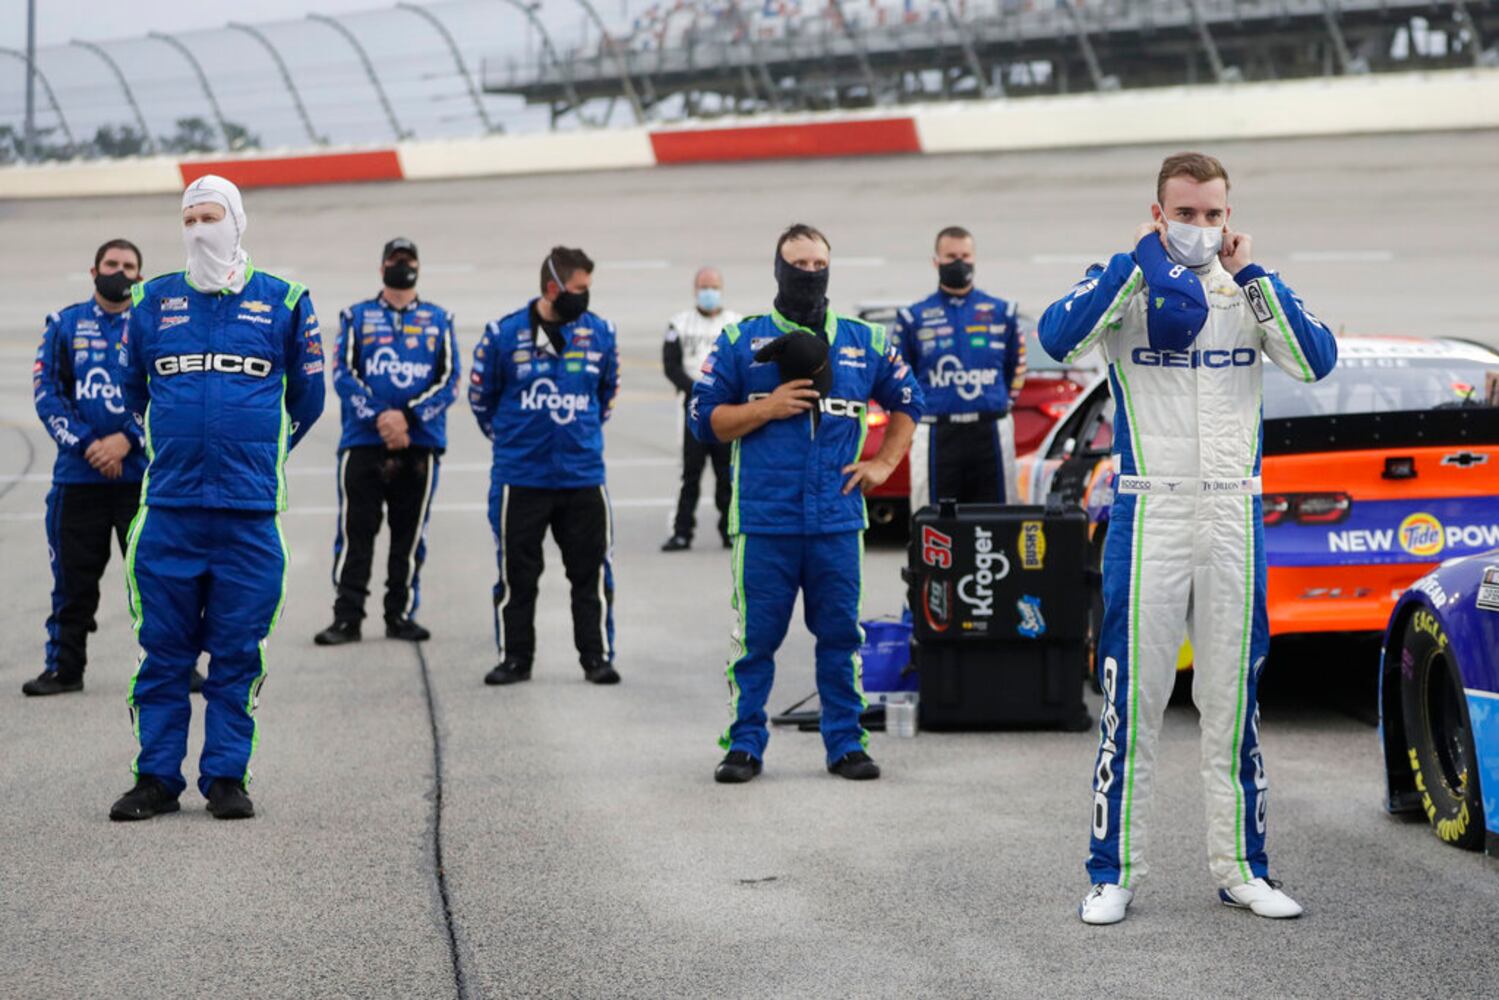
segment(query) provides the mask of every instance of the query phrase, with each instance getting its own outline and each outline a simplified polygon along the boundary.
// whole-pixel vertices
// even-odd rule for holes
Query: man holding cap
[[[178,810],[190,719],[189,676],[201,652],[210,656],[205,685],[205,733],[197,786],[219,819],[247,818],[255,814],[248,793],[250,757],[260,738],[255,711],[266,671],[266,642],[284,606],[288,552],[277,515],[287,506],[286,456],[321,415],[324,400],[323,355],[318,322],[305,287],[257,270],[240,244],[248,222],[237,187],[212,174],[194,181],[183,194],[181,220],[188,267],[133,287],[125,403],[143,426],[147,464],[140,508],[130,528],[126,558],[129,604],[142,651],[127,697],[140,750],[131,767],[137,783],[112,806],[112,820],[139,820]]]
[[[389,514],[390,540],[384,607],[386,637],[421,642],[431,634],[412,619],[419,605],[419,573],[424,560],[427,521],[438,480],[439,459],[446,447],[446,411],[455,398],[460,365],[451,314],[437,304],[420,299],[415,289],[420,265],[415,244],[402,236],[387,242],[382,253],[382,292],[342,311],[333,384],[342,402],[342,434],[339,446],[338,479],[339,513],[332,574],[336,594],[333,623],[314,638],[317,645],[337,645],[359,640],[376,538],[385,511]]]
[[[827,308],[830,244],[820,231],[800,223],[785,230],[777,241],[774,265],[778,291],[773,310],[723,328],[694,388],[690,414],[693,431],[705,443],[732,443],[734,489],[727,526],[732,538],[733,607],[738,616],[727,671],[732,719],[719,744],[727,754],[716,768],[715,781],[745,783],[760,773],[769,735],[765,707],[773,682],[775,654],[785,637],[799,590],[803,595],[807,626],[816,638],[816,680],[822,706],[821,725],[828,771],[854,781],[878,778],[881,771],[866,751],[868,735],[859,722],[865,704],[860,677],[863,535],[868,518],[862,493],[885,482],[908,448],[923,406],[920,388],[881,327],[838,315]],[[860,461],[871,397],[892,414],[883,445],[874,459]]]

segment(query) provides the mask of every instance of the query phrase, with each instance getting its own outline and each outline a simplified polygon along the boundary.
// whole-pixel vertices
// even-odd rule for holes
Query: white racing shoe
[[[1247,909],[1259,916],[1274,919],[1289,919],[1299,917],[1303,912],[1302,906],[1282,891],[1279,882],[1262,878],[1256,878],[1249,882],[1227,889],[1219,889],[1219,899],[1229,907]]]
[[[1117,923],[1125,919],[1128,907],[1132,900],[1134,892],[1117,884],[1107,883],[1094,884],[1079,906],[1078,913],[1083,923],[1094,925],[1105,925]]]

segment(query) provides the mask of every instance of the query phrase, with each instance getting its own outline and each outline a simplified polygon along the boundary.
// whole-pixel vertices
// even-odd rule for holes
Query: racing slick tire
[[[1422,807],[1436,835],[1445,842],[1466,850],[1481,850],[1485,837],[1484,815],[1474,747],[1464,699],[1460,670],[1439,618],[1420,607],[1404,623],[1400,640],[1402,710],[1410,767]]]

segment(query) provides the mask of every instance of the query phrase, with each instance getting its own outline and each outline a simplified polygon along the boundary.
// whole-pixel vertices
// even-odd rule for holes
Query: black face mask
[[[824,320],[827,302],[826,295],[829,279],[829,268],[818,271],[807,271],[788,263],[777,252],[774,271],[778,287],[778,292],[775,302],[776,309],[785,317],[799,324],[815,328],[821,326]]]
[[[108,274],[98,274],[94,279],[94,286],[99,295],[107,301],[113,303],[125,302],[130,296],[130,288],[136,282],[122,271],[118,271]]]
[[[754,360],[761,363],[775,362],[778,367],[780,380],[782,384],[797,379],[809,379],[821,398],[827,398],[831,391],[833,374],[828,341],[822,336],[800,331],[793,331],[781,335],[755,353]],[[815,408],[811,411],[814,434],[820,422],[821,409]]]
[[[966,289],[973,283],[974,267],[972,263],[962,260],[954,260],[940,265],[938,270],[939,276],[939,283],[943,288],[958,290]]]
[[[414,263],[404,260],[397,260],[385,266],[383,273],[383,280],[385,287],[400,290],[406,290],[414,287],[417,281],[418,269]]]
[[[590,298],[588,289],[581,292],[575,292],[569,291],[563,288],[552,303],[552,308],[562,324],[570,323],[576,320],[588,309]]]

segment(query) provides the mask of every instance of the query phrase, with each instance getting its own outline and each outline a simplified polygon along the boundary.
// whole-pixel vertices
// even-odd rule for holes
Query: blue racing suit
[[[1252,263],[1231,277],[1216,258],[1196,270],[1171,263],[1153,232],[1130,254],[1115,254],[1106,267],[1095,265],[1072,292],[1046,310],[1038,327],[1042,345],[1054,359],[1070,362],[1097,346],[1107,360],[1114,403],[1114,492],[1103,556],[1104,617],[1098,647],[1099,677],[1105,696],[1095,770],[1089,872],[1092,881],[1134,888],[1146,872],[1143,818],[1151,791],[1159,727],[1173,688],[1179,651],[1189,629],[1195,654],[1193,696],[1200,712],[1211,872],[1223,890],[1267,875],[1266,830],[1267,782],[1260,748],[1257,685],[1269,644],[1260,482],[1262,357],[1307,383],[1328,375],[1337,361],[1335,337],[1276,275]]]
[[[340,317],[334,387],[342,401],[342,430],[339,451],[358,446],[384,446],[375,424],[379,414],[388,409],[402,410],[408,421],[411,446],[441,452],[446,448],[446,413],[455,396],[460,369],[452,315],[440,306],[418,299],[400,310],[378,296],[347,308]]]
[[[911,371],[888,340],[885,328],[828,312],[821,334],[829,340],[833,378],[830,394],[820,400],[820,424],[807,416],[773,421],[732,442],[733,494],[728,525],[732,538],[732,603],[737,620],[727,672],[732,720],[719,745],[762,759],[769,736],[765,706],[773,683],[775,654],[786,635],[798,592],[802,592],[807,626],[816,638],[816,679],[822,705],[821,730],[829,764],[868,744],[858,717],[865,705],[860,674],[863,533],[868,519],[862,494],[841,492],[849,476],[841,470],[860,459],[867,430],[867,400],[919,421],[923,411],[922,393]],[[690,419],[693,432],[704,443],[717,443],[710,417],[719,404],[741,404],[768,396],[781,382],[776,364],[755,362],[753,354],[782,334],[801,328],[774,311],[724,327],[706,360],[692,396]]]
[[[321,414],[324,399],[323,354],[317,318],[304,287],[249,267],[241,292],[201,293],[178,271],[134,286],[125,395],[127,405],[143,424],[149,465],[126,553],[130,605],[142,652],[127,698],[140,751],[131,770],[160,779],[174,794],[186,787],[181,770],[190,721],[189,678],[201,652],[210,654],[205,696],[205,738],[197,785],[205,795],[216,777],[249,784],[249,759],[259,737],[254,711],[265,674],[265,643],[283,607],[288,553],[277,514],[286,507],[285,458]]]
[[[618,347],[614,325],[589,311],[559,329],[560,347],[541,326],[534,299],[526,307],[489,324],[476,347],[471,367],[469,402],[481,430],[494,444],[488,513],[496,545],[498,576],[493,592],[496,643],[502,659],[530,663],[535,649],[534,608],[543,561],[542,544],[548,527],[557,543],[570,584],[575,646],[584,661],[614,660],[612,518],[605,480],[603,423],[609,418],[619,387]]]
[[[100,579],[108,563],[112,541],[123,544],[127,527],[135,512],[145,463],[142,428],[130,414],[123,400],[122,375],[126,362],[128,312],[108,313],[91,299],[49,315],[33,368],[34,402],[37,414],[58,448],[46,504],[46,534],[53,581],[45,651],[46,670],[70,680],[82,675],[85,663],[87,635],[94,630]],[[118,478],[110,480],[91,466],[84,456],[93,441],[123,432],[133,443]]]
[[[1016,304],[974,289],[962,296],[940,291],[898,312],[896,344],[914,370],[927,400],[927,412],[913,442],[910,457],[912,510],[947,498],[963,502],[1001,502],[1016,499],[1016,467],[1012,403],[1025,379],[1025,347]]]

